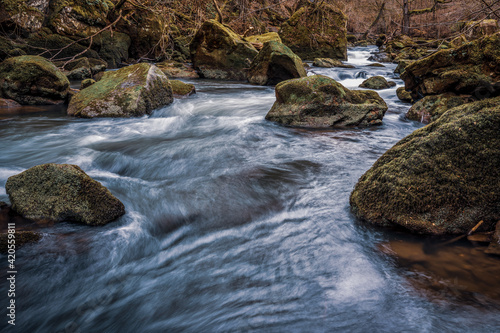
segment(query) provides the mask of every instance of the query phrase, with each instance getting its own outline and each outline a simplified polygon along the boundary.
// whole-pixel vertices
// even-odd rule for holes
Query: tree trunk
[[[402,33],[404,35],[409,35],[410,31],[410,14],[408,0],[403,0],[403,14]]]

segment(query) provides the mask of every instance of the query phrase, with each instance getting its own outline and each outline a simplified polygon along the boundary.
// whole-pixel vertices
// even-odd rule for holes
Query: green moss
[[[466,233],[482,219],[487,227],[492,227],[500,218],[500,170],[498,166],[500,162],[500,112],[498,108],[500,97],[463,105],[449,110],[434,122],[416,131],[402,140],[378,159],[371,169],[362,176],[351,195],[350,202],[354,213],[360,218],[369,222],[381,225],[398,225],[416,233],[447,234]]]
[[[196,93],[195,86],[191,84],[187,84],[181,81],[177,80],[170,80],[170,84],[171,84],[174,97],[181,97],[188,96],[192,94]]]
[[[461,105],[465,103],[465,99],[452,93],[448,93],[444,94],[438,95],[433,95],[427,96],[415,103],[409,110],[406,115],[407,119],[414,120],[426,123],[432,122],[436,120],[443,114],[450,109]]]
[[[280,37],[279,37],[278,33],[274,32],[265,33],[265,34],[250,36],[243,38],[247,41],[251,43],[261,43],[263,44],[270,41],[275,41],[280,43],[282,42]]]

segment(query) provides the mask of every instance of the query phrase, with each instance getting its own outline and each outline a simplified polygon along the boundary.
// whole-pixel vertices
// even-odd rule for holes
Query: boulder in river
[[[14,234],[15,236],[15,249],[17,250],[22,246],[30,243],[34,243],[39,241],[42,237],[40,233],[35,232],[27,230],[19,231],[16,230]],[[0,253],[8,253],[9,237],[9,233],[0,233]]]
[[[350,197],[350,203],[354,214],[362,220],[384,226],[399,226],[416,233],[433,234],[456,234],[467,233],[482,219],[485,230],[492,230],[495,224],[500,218],[500,157],[500,118],[499,97],[462,105],[449,110],[431,124],[415,131],[386,152],[359,180]]]
[[[43,164],[31,168],[19,174],[9,177],[5,187],[12,205],[12,209],[24,217],[34,220],[47,220],[56,222],[67,221],[77,222],[92,225],[102,225],[114,220],[125,213],[124,205],[107,189],[98,182],[89,177],[85,172],[75,165],[63,164]]]
[[[178,98],[182,97],[186,97],[196,93],[196,90],[194,85],[193,84],[185,83],[179,80],[170,80],[170,83],[172,87],[173,95],[174,97]]]
[[[285,22],[281,26],[279,34],[283,42],[287,46],[302,59],[307,60],[312,60],[316,58],[329,58],[347,60],[346,16],[341,10],[333,5],[322,2],[318,4],[306,2],[300,2],[306,4],[301,7]]]
[[[488,87],[500,81],[500,34],[498,33],[491,36],[468,43],[456,49],[442,50],[432,55],[420,60],[416,61],[407,67],[400,77],[404,80],[406,89],[412,92],[412,96],[417,99],[427,95],[434,95],[449,92],[464,94],[474,95],[475,90],[479,87]],[[487,97],[493,97],[489,95]]]
[[[81,80],[89,78],[98,73],[106,70],[107,64],[105,61],[97,59],[83,57],[68,62],[62,61],[54,62],[55,65],[62,68],[64,74],[71,80]]]
[[[396,90],[397,97],[402,101],[407,102],[413,102],[410,92],[406,91],[404,87],[401,87]]]
[[[248,82],[261,85],[274,85],[285,80],[307,76],[301,59],[296,55],[286,46],[279,42],[271,41],[265,43],[259,54],[255,57],[248,71]]]
[[[396,83],[392,81],[387,81],[384,77],[380,76],[375,76],[367,79],[360,84],[359,87],[377,90],[387,89],[396,86]]]
[[[282,82],[276,86],[276,101],[266,116],[267,120],[275,121],[284,125],[313,128],[347,127],[379,125],[387,109],[387,105],[375,91],[361,90],[349,90],[333,79],[322,75],[314,75],[302,78],[289,80]]]
[[[172,89],[168,79],[162,71],[153,65],[145,63],[141,63],[113,71],[105,72],[102,78],[97,82],[81,91],[71,98],[67,111],[68,115],[87,118],[100,117],[127,117],[140,116],[151,113],[155,109],[173,102]]]
[[[343,62],[337,59],[325,58],[315,58],[313,62],[313,65],[318,67],[331,68],[335,67],[344,68],[355,68],[355,66],[347,64],[341,63]]]
[[[264,34],[259,35],[255,35],[244,37],[244,39],[252,44],[252,45],[257,46],[263,47],[263,45],[267,42],[273,41],[277,42],[282,43],[282,41],[277,32],[269,32]]]
[[[410,108],[406,115],[407,119],[419,121],[423,123],[429,123],[435,120],[448,110],[466,103],[465,99],[452,93],[444,93],[446,94],[434,95],[429,95],[418,101]]]
[[[214,20],[205,21],[197,32],[190,45],[190,52],[194,67],[202,77],[206,78],[228,80],[247,80],[247,75],[246,71],[253,59],[259,53],[252,45],[237,34],[228,27]]]
[[[47,105],[62,104],[66,99],[69,89],[69,82],[65,75],[51,63],[42,57],[36,56],[21,56],[5,59],[0,65],[0,98],[12,99],[23,105]]]

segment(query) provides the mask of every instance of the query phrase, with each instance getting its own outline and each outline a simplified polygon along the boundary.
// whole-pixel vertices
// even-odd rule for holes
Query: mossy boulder
[[[172,78],[170,77],[179,78],[199,78],[199,76],[194,69],[190,66],[186,64],[174,61],[166,61],[155,64],[167,77]]]
[[[442,50],[430,56],[415,62],[407,67],[401,77],[404,80],[406,89],[412,91],[412,96],[416,99],[428,95],[441,94],[447,92],[452,92],[462,94],[473,94],[475,89],[481,86],[487,86],[500,81],[500,35],[498,33],[491,36],[468,43],[456,49]]]
[[[173,102],[172,91],[168,78],[156,66],[145,63],[141,63],[113,71],[105,72],[103,76],[100,80],[89,87],[82,90],[71,99],[67,111],[68,115],[87,118],[100,117],[125,117],[142,116],[150,113],[155,109]]]
[[[380,125],[388,106],[379,95],[374,91],[349,90],[331,78],[321,75],[314,75],[302,78],[289,80],[279,83],[276,87],[276,101],[266,116],[267,120],[275,121],[283,125],[314,128],[346,127]]]
[[[47,220],[57,222],[67,221],[76,222],[92,225],[103,225],[125,214],[124,205],[101,184],[90,177],[76,165],[62,164],[43,164],[31,168],[17,175],[9,177],[5,187],[12,205],[12,209],[24,217],[33,220]]]
[[[92,47],[98,52],[100,58],[106,62],[109,68],[116,68],[120,67],[119,65],[126,62],[129,56],[129,49],[131,45],[131,39],[128,34],[113,31],[113,32],[106,30],[101,33],[95,37]]]
[[[463,234],[471,230],[479,221],[483,220],[485,228],[491,230],[500,218],[500,156],[500,108],[500,97],[458,106],[449,110],[432,123],[412,133],[386,152],[359,180],[350,197],[350,202],[353,213],[362,220],[382,226],[399,226],[415,233],[434,234]]]
[[[20,56],[7,59],[0,64],[0,98],[12,99],[21,104],[26,105],[51,105],[64,103],[69,89],[69,82],[65,75],[51,63],[42,57],[36,56]]]
[[[2,0],[0,7],[0,24],[3,28],[3,32],[6,32],[6,28],[11,28],[19,33],[29,33],[41,29],[45,19],[45,13],[49,6],[49,0],[30,1],[20,0]]]
[[[214,79],[231,80],[247,80],[247,75],[246,71],[253,59],[258,53],[256,49],[248,42],[229,28],[221,24],[214,20],[205,21],[197,32],[190,45],[191,57],[195,68],[201,77]]]
[[[380,76],[375,76],[367,79],[360,84],[359,87],[370,89],[378,90],[387,89],[396,86],[396,83],[392,81],[387,81],[384,77]]]
[[[43,56],[47,58],[61,59],[70,58],[78,54],[82,57],[95,58],[100,58],[97,52],[79,43],[75,42],[76,41],[62,35],[48,33],[43,30],[39,32],[31,34],[26,40],[27,45],[25,47],[26,53],[34,55],[40,54],[44,50]]]
[[[301,7],[285,22],[280,26],[279,35],[283,42],[287,46],[302,59],[307,60],[312,60],[316,58],[329,58],[347,60],[347,50],[346,27],[347,18],[343,12],[335,6],[322,2],[319,4],[308,3]]]
[[[196,93],[195,85],[191,84],[185,83],[179,80],[170,80],[170,82],[172,89],[173,93],[173,97],[180,98],[189,96]]]
[[[258,35],[248,36],[244,38],[244,39],[252,44],[260,44],[264,45],[267,42],[273,41],[277,42],[282,43],[282,41],[278,33],[274,32],[269,32],[264,34]]]
[[[85,79],[81,81],[80,90],[84,89],[92,85],[97,82],[93,79],[90,78],[86,79]]]
[[[339,67],[340,68],[355,68],[355,66],[347,64],[341,63],[343,62],[337,59],[325,58],[315,58],[313,62],[313,66],[327,68]]]
[[[406,67],[407,67],[412,64],[416,60],[404,59],[400,59],[399,61],[398,59],[398,64],[395,70],[394,69],[394,73],[401,74],[405,71]]]
[[[434,95],[429,95],[418,101],[410,108],[406,115],[407,119],[419,121],[423,123],[429,123],[434,121],[437,119],[448,110],[466,103],[465,99],[452,93],[444,93],[446,94]]]
[[[399,100],[406,102],[413,102],[413,98],[411,96],[410,92],[406,91],[404,87],[399,87],[401,88],[397,88],[396,93]]]
[[[288,47],[281,43],[276,41],[271,41],[265,43],[259,54],[255,57],[248,71],[248,81],[251,83],[261,85],[274,85],[285,80],[307,76],[301,59],[291,51]]]

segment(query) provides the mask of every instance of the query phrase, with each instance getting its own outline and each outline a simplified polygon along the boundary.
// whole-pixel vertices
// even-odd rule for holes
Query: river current
[[[381,126],[363,129],[308,130],[280,126],[263,119],[275,100],[274,89],[242,83],[205,80],[186,81],[196,85],[197,94],[155,111],[151,116],[128,119],[79,119],[67,117],[62,109],[0,116],[0,201],[9,201],[4,187],[8,177],[42,163],[74,163],[106,187],[125,204],[127,215],[103,227],[91,227],[70,223],[41,227],[42,241],[17,250],[16,326],[9,329],[18,332],[442,332],[495,332],[500,328],[500,311],[497,281],[492,295],[482,291],[462,291],[445,278],[430,278],[429,266],[422,260],[420,270],[402,265],[387,249],[392,242],[406,242],[426,256],[419,242],[397,232],[367,226],[357,221],[350,212],[349,195],[360,176],[389,148],[423,124],[404,119],[409,106],[396,98],[396,88],[404,85],[393,73],[395,64],[370,68],[368,58],[374,47],[350,49],[348,63],[357,66],[352,69],[311,67],[308,72],[330,76],[353,90],[367,77],[381,75],[396,82],[398,87],[379,91],[389,107]],[[0,306],[7,308],[6,256],[1,254],[0,288]],[[8,326],[5,313],[0,320],[0,329]],[[464,246],[463,251],[475,251]]]

